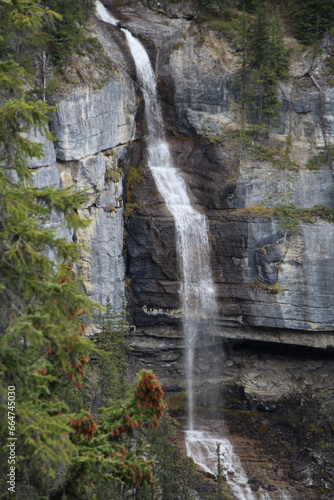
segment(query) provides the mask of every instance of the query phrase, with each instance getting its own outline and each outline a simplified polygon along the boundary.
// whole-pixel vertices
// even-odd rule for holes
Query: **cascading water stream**
[[[148,131],[147,149],[148,155],[148,164],[158,189],[175,221],[178,259],[182,276],[181,294],[184,337],[186,344],[186,362],[188,405],[188,430],[186,434],[187,453],[205,470],[215,474],[217,458],[216,454],[217,442],[221,444],[222,457],[228,468],[234,470],[234,479],[228,479],[233,492],[239,500],[256,500],[247,483],[247,478],[239,459],[234,452],[232,444],[226,439],[216,438],[207,433],[195,430],[194,411],[194,354],[199,333],[204,324],[206,332],[217,316],[215,289],[211,273],[207,218],[192,207],[184,180],[174,165],[168,144],[165,137],[165,130],[157,95],[156,78],[147,53],[141,43],[127,30],[122,28],[135,63],[138,81],[143,92],[145,103],[145,113]],[[100,1],[96,1],[96,10],[98,17],[107,23],[117,26],[118,22],[105,8]],[[260,495],[255,498],[270,499],[269,496]]]
[[[186,185],[178,170],[174,166],[169,147],[166,141],[164,127],[160,107],[158,103],[155,75],[146,51],[137,39],[128,31],[124,30],[136,66],[137,74],[145,99],[145,111],[148,130],[148,163],[157,187],[174,219],[176,230],[176,238],[178,259],[182,275],[182,285],[181,294],[184,337],[187,345],[187,362],[188,426],[191,431],[194,427],[194,400],[193,381],[194,353],[200,321],[215,317],[216,309],[215,291],[210,269],[207,218],[192,208],[187,192]]]
[[[215,439],[211,433],[200,431],[193,431],[186,441],[187,455],[192,457],[195,462],[206,472],[217,475],[217,453],[220,452],[222,466],[227,472],[228,481],[235,496],[240,500],[254,500],[255,496],[247,483],[248,479],[243,469],[240,461],[235,453],[232,445],[228,439],[224,438],[219,438]],[[257,497],[261,500],[270,500],[270,496],[264,496],[267,494],[263,494]],[[220,445],[220,451],[216,449]],[[228,476],[231,471],[233,475]]]
[[[181,295],[184,337],[186,344],[186,362],[188,405],[188,430],[194,430],[194,395],[193,384],[194,362],[194,353],[201,323],[205,322],[208,330],[208,325],[216,316],[216,304],[215,289],[211,275],[207,219],[192,207],[187,192],[187,187],[179,172],[174,166],[168,144],[165,137],[165,130],[157,95],[156,78],[147,53],[141,43],[127,30],[122,28],[125,35],[136,66],[137,78],[143,92],[145,103],[145,112],[148,131],[147,149],[148,155],[148,164],[158,189],[175,221],[178,259],[182,276],[182,287],[180,291]],[[102,20],[116,26],[118,21],[110,15],[103,5],[97,2],[97,14]]]

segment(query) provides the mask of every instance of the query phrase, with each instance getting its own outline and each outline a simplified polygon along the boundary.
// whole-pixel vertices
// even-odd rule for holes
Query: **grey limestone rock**
[[[88,294],[96,301],[105,304],[108,296],[117,313],[123,310],[125,296],[124,279],[124,275],[125,271],[123,253],[123,210],[121,209],[116,212],[112,213],[93,207],[89,208],[79,211],[80,216],[85,219],[90,219],[91,223],[87,228],[78,231],[79,242],[83,243],[87,246],[89,251],[84,255],[82,269],[85,279],[85,288]]]
[[[35,132],[30,134],[28,138],[33,142],[36,142],[42,144],[43,152],[43,158],[30,158],[27,166],[32,169],[46,166],[54,164],[56,161],[56,155],[54,145],[52,141],[48,139],[37,130]]]
[[[74,178],[76,182],[78,188],[89,187],[92,192],[99,192],[105,188],[106,162],[106,156],[99,154],[85,157],[79,160],[79,164],[76,172]]]
[[[61,188],[61,179],[57,164],[43,167],[36,167],[33,172],[32,177],[33,184],[37,187],[41,188],[49,186],[52,186],[56,188]],[[55,232],[57,237],[66,239],[71,242],[72,232],[65,226],[63,216],[55,210],[52,210],[48,219],[43,222],[43,228],[48,229],[53,229]],[[49,249],[48,256],[52,261],[55,258],[53,250]]]
[[[169,17],[174,18],[180,18],[193,19],[198,12],[198,8],[194,1],[185,1],[173,3],[162,0],[145,0],[142,2],[155,12],[164,14]]]
[[[114,181],[105,179],[107,168],[111,170],[117,167],[111,161],[109,156],[101,153],[95,155],[91,155],[74,162],[59,163],[61,184],[64,188],[73,184],[76,189],[88,188],[88,199],[78,213],[84,219],[89,219],[90,223],[88,227],[77,231],[75,237],[77,241],[85,246],[87,250],[83,251],[81,270],[83,274],[85,290],[95,301],[105,304],[108,296],[116,311],[120,312],[123,308],[125,291],[124,286],[124,276],[125,272],[123,250],[123,232],[124,228],[123,217],[123,205],[121,201],[123,192],[122,181],[122,175],[118,175]],[[122,148],[114,153],[115,158],[123,154]]]
[[[267,162],[257,162],[251,161],[241,163],[239,171],[239,175],[234,193],[229,205],[230,208],[242,208],[263,203],[265,206],[272,207],[283,204],[295,203],[298,208],[310,208],[317,205],[322,205],[332,208],[334,205],[334,184],[333,173],[330,167],[325,165],[318,170],[312,171],[305,169],[300,169],[297,171],[289,172],[271,165]]]
[[[103,154],[89,156],[78,161],[52,165],[48,167],[35,168],[33,175],[33,181],[36,186],[41,187],[52,185],[59,188],[73,186],[78,189],[89,187],[89,198],[82,210],[78,212],[83,219],[90,219],[91,223],[87,228],[79,230],[75,235],[65,227],[62,216],[53,210],[50,217],[42,226],[46,228],[54,228],[58,237],[62,237],[70,241],[77,241],[86,247],[88,251],[83,251],[81,268],[84,278],[84,285],[87,293],[96,301],[105,304],[108,296],[116,311],[120,312],[123,310],[125,293],[124,284],[123,229],[123,208],[120,199],[122,195],[122,175],[117,182],[105,181],[106,164],[109,159]],[[51,251],[48,258],[54,258]]]
[[[32,175],[33,182],[36,187],[40,187],[53,186],[57,188],[61,188],[61,180],[57,164],[55,163],[48,166],[37,168],[34,171]]]
[[[57,158],[64,161],[76,160],[109,148],[131,141],[134,137],[135,126],[134,122],[135,104],[135,98],[133,86],[121,80],[111,80],[100,90],[94,90],[88,87],[74,91],[71,95],[60,102],[56,111],[52,117],[52,131],[56,138],[55,146]]]
[[[255,255],[258,274],[258,279],[266,284],[273,285],[277,282],[278,272],[278,268],[283,262],[286,251],[286,245],[283,243],[276,243],[263,246],[260,250],[256,250]]]
[[[327,143],[329,144],[333,143],[334,139],[334,87],[325,87],[324,91],[323,102],[324,100],[323,107],[324,107],[323,114],[323,121],[325,130],[326,138]]]

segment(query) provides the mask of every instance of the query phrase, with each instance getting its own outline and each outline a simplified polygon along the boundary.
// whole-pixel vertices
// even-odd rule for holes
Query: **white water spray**
[[[239,500],[252,500],[255,498],[248,484],[248,479],[242,467],[240,460],[236,455],[231,444],[228,439],[216,438],[210,433],[199,431],[187,431],[186,447],[188,456],[191,456],[196,463],[200,466],[203,471],[217,475],[218,450],[217,449],[219,443],[220,447],[220,455],[221,461],[224,471],[223,476],[226,476],[229,484],[233,492]]]
[[[107,23],[115,26],[118,24],[118,20],[113,17],[100,1],[97,0],[95,4],[96,13],[98,18],[103,21]]]
[[[238,500],[272,500],[268,492],[260,491],[253,492],[248,483],[248,478],[243,468],[239,458],[234,451],[232,444],[228,439],[219,436],[215,437],[212,433],[200,431],[186,431],[186,445],[187,455],[193,458],[194,462],[205,472],[209,473],[215,476],[218,476],[218,453],[219,451],[223,471],[221,476],[225,477],[233,493]],[[285,491],[281,491],[274,497],[278,500],[292,500],[291,496]],[[220,450],[217,449],[220,444]]]

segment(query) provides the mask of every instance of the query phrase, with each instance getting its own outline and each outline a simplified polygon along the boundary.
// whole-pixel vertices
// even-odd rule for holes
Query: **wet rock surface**
[[[263,336],[263,340],[274,340],[276,330],[278,337],[281,329],[294,330],[293,343],[306,343],[305,331],[315,332],[314,341],[324,342],[322,337],[326,337],[329,345],[333,345],[333,311],[334,285],[332,248],[334,241],[334,231],[332,223],[322,222],[311,224],[301,223],[296,234],[285,240],[279,220],[260,217],[246,218],[234,213],[216,211],[210,222],[210,237],[213,249],[212,264],[220,309],[221,336],[226,336],[226,326],[234,326],[236,338],[252,338],[252,331],[257,338]],[[145,305],[155,309],[180,307],[177,291],[180,285],[175,253],[175,233],[170,216],[141,216],[138,212],[128,223],[128,275],[133,285],[129,301],[129,306],[134,318],[141,317],[140,324],[145,324],[145,318],[139,310]],[[265,329],[274,328],[269,338]],[[234,336],[230,327],[228,337]],[[261,283],[269,286],[260,288]],[[166,286],[161,287],[162,279]]]
[[[332,393],[332,386],[334,374],[334,353],[304,348],[287,348],[283,346],[250,343],[225,345],[224,365],[222,369],[222,386],[216,387],[213,381],[204,383],[197,395],[198,427],[216,434],[228,437],[240,459],[254,491],[269,494],[271,499],[283,498],[284,491],[293,499],[305,498],[309,500],[331,498],[334,490],[334,476],[332,468],[332,459],[334,448],[334,427]],[[179,407],[175,406],[175,415],[186,425],[183,411],[178,399]],[[212,395],[216,404],[215,416],[210,409]],[[172,409],[177,400],[171,397],[170,404]]]
[[[302,67],[295,62],[291,70],[297,81],[282,87],[283,112],[281,128],[266,138],[271,147],[283,147],[287,139],[287,122],[293,143],[292,158],[299,167],[289,173],[277,164],[236,154],[237,144],[229,132],[239,126],[236,117],[237,96],[231,83],[238,68],[235,55],[224,38],[202,30],[189,20],[164,18],[161,11],[138,8],[135,13],[128,7],[122,11],[128,18],[127,24],[140,36],[150,38],[158,26],[162,30],[159,39],[154,38],[155,50],[150,52],[157,73],[166,123],[175,164],[181,171],[188,185],[190,198],[198,210],[208,215],[210,222],[210,239],[212,246],[212,264],[219,297],[221,334],[238,338],[261,338],[276,341],[281,333],[295,331],[293,342],[308,345],[310,341],[305,332],[320,332],[314,339],[316,345],[333,345],[333,326],[334,282],[331,272],[332,251],[334,234],[331,222],[319,219],[299,224],[294,235],[278,218],[242,214],[243,209],[261,204],[272,207],[293,202],[300,208],[309,208],[319,204],[333,208],[333,177],[330,163],[324,162],[318,171],[307,170],[306,163],[317,147],[322,147],[330,135],[330,127],[322,128],[319,94],[309,78],[302,86],[297,82],[300,72],[305,70],[309,62],[305,57]],[[137,209],[129,223],[128,276],[134,286],[129,295],[129,314],[135,324],[145,325],[144,306],[157,310],[178,308],[176,290],[180,286],[175,255],[175,237],[171,228],[170,217],[156,189],[143,157],[138,167],[144,181],[135,190]],[[163,271],[174,284],[161,295],[161,283],[153,283],[157,276],[162,277]],[[254,286],[254,281],[266,284],[268,289]],[[304,121],[311,127],[306,139]],[[149,39],[143,42],[150,49]],[[139,262],[142,269],[138,280]],[[157,323],[164,320],[156,315]],[[159,254],[153,256],[156,247]],[[158,291],[155,299],[153,290]],[[147,322],[153,324],[149,316]]]

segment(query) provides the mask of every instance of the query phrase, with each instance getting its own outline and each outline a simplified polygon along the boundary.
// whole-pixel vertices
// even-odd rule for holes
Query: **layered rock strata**
[[[262,157],[252,150],[240,151],[235,131],[240,128],[239,99],[235,84],[238,61],[235,51],[223,36],[198,27],[185,16],[168,14],[174,19],[163,17],[166,28],[162,27],[162,16],[143,9],[134,11],[129,8],[122,11],[128,18],[128,25],[140,36],[150,37],[158,25],[163,34],[155,40],[156,48],[151,54],[156,63],[168,131],[172,134],[171,141],[175,162],[184,174],[192,200],[210,219],[210,234],[212,245],[212,262],[220,304],[219,336],[232,338],[262,340],[320,347],[334,346],[333,325],[334,283],[332,273],[333,224],[330,219],[322,219],[320,212],[308,222],[300,218],[293,231],[272,213],[263,214],[259,208],[294,204],[298,208],[310,208],[320,205],[333,209],[333,176],[331,162],[324,158],[317,171],[308,169],[308,160],[334,140],[330,116],[334,111],[332,89],[321,75],[325,67],[326,51],[332,42],[327,40],[315,64],[306,51],[298,59],[294,41],[288,40],[291,48],[291,80],[280,87],[282,111],[276,130],[263,137],[254,137],[254,142],[263,140],[267,150]],[[129,221],[127,247],[128,254],[129,310],[139,335],[155,335],[154,325],[166,325],[167,338],[172,326],[179,337],[179,275],[175,259],[173,226],[147,170],[144,160],[138,167],[143,180],[136,190],[137,211]],[[288,141],[293,141],[288,155],[289,167],[285,155]],[[159,13],[164,9],[153,5]]]

